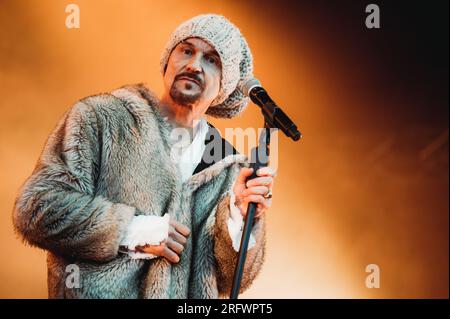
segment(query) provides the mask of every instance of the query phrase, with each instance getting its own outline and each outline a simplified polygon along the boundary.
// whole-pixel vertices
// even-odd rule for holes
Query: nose
[[[186,71],[193,73],[201,73],[202,71],[201,62],[201,56],[198,54],[194,55],[193,55],[186,66]]]

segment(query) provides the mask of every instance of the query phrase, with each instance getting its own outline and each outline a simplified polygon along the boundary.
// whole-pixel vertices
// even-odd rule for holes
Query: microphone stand
[[[230,299],[237,299],[239,292],[246,258],[249,241],[253,225],[253,221],[257,206],[256,203],[251,202],[248,206],[241,240],[240,247],[231,290]],[[253,169],[252,175],[247,178],[247,181],[257,177],[256,172],[259,168],[267,166],[269,161],[270,138],[272,132],[276,130],[269,119],[264,115],[264,128],[259,137],[259,145],[251,150],[251,161],[250,165]]]

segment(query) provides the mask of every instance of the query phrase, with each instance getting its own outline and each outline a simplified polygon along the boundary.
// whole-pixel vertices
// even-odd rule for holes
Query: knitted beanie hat
[[[245,81],[253,76],[253,58],[247,43],[239,29],[223,16],[214,14],[203,14],[195,17],[181,24],[177,28],[172,34],[163,52],[160,63],[161,72],[164,75],[171,52],[176,46],[180,42],[188,38],[194,37],[202,39],[214,48],[217,52],[221,60],[222,68],[222,72],[219,93],[206,112],[209,115],[220,118],[231,118],[242,112],[247,105],[249,99],[242,93],[241,88]]]

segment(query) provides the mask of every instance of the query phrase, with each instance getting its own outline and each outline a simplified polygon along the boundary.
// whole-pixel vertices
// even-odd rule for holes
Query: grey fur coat
[[[246,164],[246,157],[238,154],[224,154],[223,158],[194,174],[184,183],[180,182],[177,165],[170,160],[170,124],[163,119],[158,109],[159,100],[143,85],[123,86],[109,94],[101,94],[81,99],[65,114],[49,137],[33,173],[22,186],[14,206],[13,221],[15,229],[27,243],[48,250],[48,290],[50,298],[217,298],[229,294],[237,256],[233,248],[226,222],[229,216],[229,193],[240,168]],[[172,264],[162,257],[148,260],[131,258],[118,252],[119,244],[133,216],[142,214],[162,216],[166,213],[191,228],[191,234],[178,264]],[[248,288],[263,264],[265,245],[264,218],[254,224],[256,245],[248,251],[241,288],[241,292]],[[80,282],[78,288],[66,284],[71,263],[78,266]]]

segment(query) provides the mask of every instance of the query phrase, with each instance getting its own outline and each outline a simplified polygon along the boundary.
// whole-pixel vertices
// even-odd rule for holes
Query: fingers
[[[167,245],[163,251],[161,255],[171,262],[174,263],[178,263],[180,259],[180,257],[171,249]]]
[[[163,241],[160,245],[147,245],[139,247],[136,247],[136,250],[143,253],[146,253],[164,257],[173,263],[179,263],[180,258],[175,251],[180,251],[180,254],[183,249],[180,250],[180,244],[174,242],[173,240],[168,239]]]
[[[257,170],[256,174],[258,177],[253,179],[253,181],[256,180],[260,180],[266,182],[264,183],[268,183],[269,180],[271,183],[276,175],[276,170],[271,167],[262,167]],[[261,178],[261,177],[265,177],[266,178]]]
[[[170,225],[174,227],[176,231],[177,231],[184,236],[187,237],[190,235],[190,229],[186,226],[180,223],[175,220],[171,219],[169,223]]]
[[[262,177],[258,177],[248,181],[245,185],[249,188],[255,186],[266,186],[271,187],[273,183],[273,177],[269,176],[266,176]]]
[[[268,200],[261,195],[249,195],[245,197],[244,196],[244,201],[249,203],[251,202],[259,204],[263,204]]]
[[[168,238],[163,241],[158,245],[150,245],[140,246],[136,247],[136,251],[155,255],[160,256],[165,258],[169,261],[173,263],[178,263],[180,260],[180,256],[184,249],[187,242],[187,238],[190,234],[190,229],[186,226],[180,223],[175,220],[171,219],[169,222],[169,234]]]
[[[166,244],[167,242],[167,247],[171,249],[173,251],[179,255],[181,254],[184,249],[184,246],[181,244],[177,242],[170,238],[168,238]]]
[[[264,211],[270,207],[272,203],[272,199],[270,198],[268,199],[264,198],[264,201],[262,203],[258,203],[257,205],[257,209],[259,209],[263,211]]]
[[[246,189],[242,192],[242,196],[255,195],[264,195],[268,193],[269,189],[269,187],[265,186],[255,186]]]
[[[275,177],[276,175],[276,170],[273,168],[269,166],[265,167],[260,167],[262,168],[258,169],[257,174],[259,176],[270,176]]]
[[[185,245],[187,241],[186,237],[177,232],[173,227],[170,227],[169,230],[169,237],[171,238],[182,245]]]
[[[246,188],[241,190],[235,191],[236,196],[241,200],[241,206],[237,206],[241,209],[241,213],[245,218],[248,203],[252,202],[258,204],[255,212],[255,218],[261,217],[267,210],[271,205],[272,201],[271,198],[265,198],[264,196],[269,193],[269,191],[273,189],[274,181],[274,176],[276,176],[276,171],[271,167],[263,167],[257,170],[257,177],[245,182]],[[247,174],[251,176],[252,170],[248,169]],[[244,175],[243,171],[240,176]]]
[[[159,245],[149,245],[149,244],[142,246],[136,246],[135,249],[138,252],[156,255],[160,257],[165,248],[166,244],[164,241],[159,244]]]
[[[164,248],[160,255],[164,257],[173,263],[178,263],[180,259],[179,255],[183,252],[184,248],[184,244],[185,245],[187,241],[185,237],[178,233],[174,230],[173,230],[169,233],[169,237],[163,242],[165,243]],[[178,239],[174,239],[175,236]]]
[[[190,229],[186,226],[173,219],[171,219],[169,223],[170,227],[169,228],[169,236],[166,241],[166,247],[162,254],[162,256],[169,260],[170,262],[174,263],[178,263],[180,259],[180,254],[182,253],[187,242],[187,238],[190,234]]]
[[[240,172],[236,180],[236,183],[239,184],[245,184],[246,181],[248,177],[252,175],[253,171],[253,168],[247,168],[243,167],[245,168],[241,168]]]
[[[263,177],[264,176],[270,177],[272,178],[276,176],[276,170],[271,167],[261,167],[263,168],[259,168],[257,172],[257,176]],[[237,182],[240,183],[245,183],[248,177],[252,175],[253,171],[253,168],[242,168],[237,178]],[[258,178],[253,179],[254,180]]]
[[[271,205],[272,201],[271,199],[266,199],[263,197],[259,195],[251,195],[244,199],[247,203],[252,202],[257,203],[256,211],[254,217],[255,218],[260,218],[267,210]],[[242,213],[244,219],[247,213],[247,209],[245,209]],[[245,208],[248,208],[247,204]],[[246,199],[250,198],[250,200]]]

